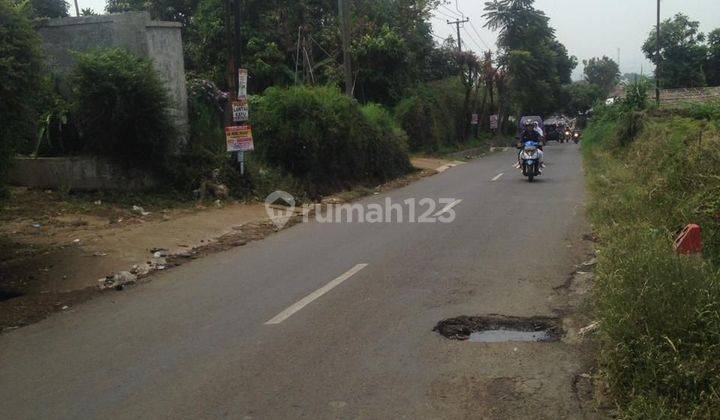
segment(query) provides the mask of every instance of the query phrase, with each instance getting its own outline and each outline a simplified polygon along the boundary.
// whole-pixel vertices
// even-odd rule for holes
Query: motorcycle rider
[[[520,136],[520,143],[516,146],[519,150],[518,155],[518,162],[516,166],[517,168],[521,168],[522,164],[521,156],[525,143],[531,141],[537,143],[538,151],[538,155],[540,163],[540,168],[545,168],[544,161],[543,142],[544,134],[537,121],[527,121],[524,126]]]

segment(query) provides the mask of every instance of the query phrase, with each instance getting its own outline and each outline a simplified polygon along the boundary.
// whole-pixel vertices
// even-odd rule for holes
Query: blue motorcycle
[[[541,175],[540,144],[534,141],[524,141],[522,149],[520,153],[520,159],[523,176],[527,177],[529,182],[533,182],[536,177]]]

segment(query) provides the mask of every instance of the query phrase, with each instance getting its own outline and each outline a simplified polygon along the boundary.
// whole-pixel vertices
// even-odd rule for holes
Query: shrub
[[[179,156],[174,157],[170,165],[170,175],[176,188],[182,192],[187,193],[198,188],[201,182],[211,177],[213,170],[224,167],[228,158],[225,147],[225,137],[223,124],[224,112],[223,107],[227,96],[222,92],[210,81],[199,79],[190,79],[187,84],[188,88],[188,102],[189,136],[188,140],[180,152]]]
[[[385,180],[408,172],[412,169],[407,156],[407,144],[408,136],[396,121],[390,112],[378,104],[367,104],[360,109],[368,123],[367,137],[368,170],[371,179]]]
[[[166,162],[173,141],[177,133],[169,111],[170,103],[164,85],[149,60],[139,58],[128,52],[120,49],[107,49],[76,55],[77,65],[73,75],[73,85],[80,132],[85,142],[86,152],[114,159],[128,166],[150,169],[162,168]]]
[[[0,187],[11,158],[18,145],[34,138],[35,128],[35,121],[37,117],[33,100],[38,85],[40,81],[41,61],[39,49],[40,41],[27,18],[13,5],[7,0],[0,0],[0,99],[0,167]]]
[[[277,167],[312,186],[311,195],[332,191],[358,183],[378,182],[406,172],[410,166],[403,149],[402,138],[387,120],[387,115],[380,115],[376,109],[363,112],[358,104],[340,93],[338,89],[327,87],[293,87],[289,89],[269,88],[264,95],[253,102],[251,115],[257,152],[269,165]]]
[[[666,113],[658,117],[646,116],[642,131],[623,146],[619,145],[617,137],[627,115],[625,110],[607,110],[602,111],[586,132],[583,142],[592,199],[589,212],[593,225],[602,240],[595,297],[596,307],[601,324],[601,365],[611,393],[621,409],[621,416],[635,418],[717,418],[720,413],[720,365],[717,361],[720,353],[720,218],[720,130],[704,121]],[[674,255],[671,242],[679,229],[689,223],[697,223],[703,228],[704,259]]]
[[[462,134],[464,117],[463,113],[464,89],[458,79],[449,79],[442,81],[417,87],[407,92],[406,98],[399,102],[395,109],[395,115],[401,126],[408,133],[410,149],[414,151],[435,152],[446,146],[457,145]]]

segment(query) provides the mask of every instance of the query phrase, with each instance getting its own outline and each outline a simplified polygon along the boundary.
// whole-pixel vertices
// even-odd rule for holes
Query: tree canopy
[[[687,15],[680,13],[662,22],[660,26],[660,55],[656,54],[656,28],[650,33],[642,48],[647,58],[656,65],[660,65],[660,85],[665,88],[694,87],[705,86],[707,82],[704,70],[706,63],[708,48],[704,43],[705,35],[699,31],[699,22],[691,20]]]
[[[511,102],[519,114],[549,114],[561,108],[563,90],[562,85],[570,82],[572,72],[577,65],[577,59],[569,55],[565,46],[556,39],[555,30],[549,25],[550,20],[543,12],[534,7],[534,0],[496,0],[486,3],[484,16],[487,20],[485,27],[498,31],[499,65],[504,69],[507,79]]]
[[[620,81],[620,69],[618,63],[604,55],[602,58],[593,58],[583,61],[585,66],[584,71],[584,80],[587,82],[600,88],[603,95],[607,95]]]

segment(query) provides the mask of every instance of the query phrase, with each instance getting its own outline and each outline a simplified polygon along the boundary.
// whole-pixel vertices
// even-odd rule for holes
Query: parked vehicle
[[[520,162],[523,175],[527,177],[529,182],[534,182],[535,177],[541,175],[541,160],[542,152],[539,147],[540,145],[535,142],[529,141],[524,143],[523,148],[520,154]]]

